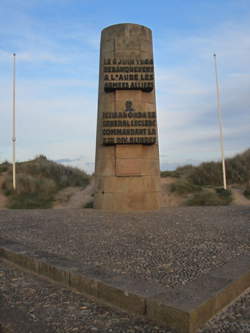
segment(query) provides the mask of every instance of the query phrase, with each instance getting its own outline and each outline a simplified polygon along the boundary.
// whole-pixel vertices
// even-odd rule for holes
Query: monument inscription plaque
[[[108,92],[109,91],[113,91],[117,89],[124,90],[140,90],[149,92],[153,90],[154,86],[154,76],[153,59],[117,59],[104,59],[103,63],[104,81],[104,90]]]
[[[152,35],[150,29],[136,24],[119,24],[105,28],[102,32],[100,58],[99,91],[96,151],[96,161],[95,176],[96,182],[95,207],[114,210],[132,210],[136,209],[147,210],[159,208],[159,195],[160,191],[159,178],[159,163],[158,142],[154,84],[154,65],[152,47]]]
[[[152,144],[156,143],[156,112],[137,111],[132,107],[133,103],[131,100],[125,102],[125,108],[112,113],[108,112],[103,112],[103,144],[107,145],[118,144]],[[151,92],[154,87],[154,74],[153,59],[129,59],[103,58],[104,92],[113,92],[116,90],[141,90],[145,92]]]

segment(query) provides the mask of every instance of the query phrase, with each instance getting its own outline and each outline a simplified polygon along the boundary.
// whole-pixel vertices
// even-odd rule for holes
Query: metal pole
[[[16,146],[15,148],[16,141],[16,137],[15,120],[16,116],[15,103],[15,97],[16,75],[16,55],[17,54],[13,53],[13,125],[12,137],[13,149],[13,189],[15,192],[16,188]]]
[[[221,158],[222,162],[223,184],[223,186],[225,190],[227,189],[226,174],[225,162],[224,153],[224,140],[223,131],[222,116],[220,98],[220,91],[219,86],[217,69],[216,54],[214,54],[214,60],[215,72],[216,82],[217,100],[217,112],[219,125],[220,137]]]

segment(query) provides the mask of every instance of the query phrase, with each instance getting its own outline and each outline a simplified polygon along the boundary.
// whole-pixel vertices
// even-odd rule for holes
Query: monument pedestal
[[[118,24],[102,30],[100,60],[100,70],[96,154],[95,179],[96,183],[94,208],[118,211],[145,210],[154,210],[160,208],[160,177],[158,143],[154,83],[154,74],[151,30],[143,26],[132,24]]]

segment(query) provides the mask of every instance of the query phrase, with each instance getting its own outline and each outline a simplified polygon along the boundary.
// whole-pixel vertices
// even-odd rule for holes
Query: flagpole
[[[219,125],[220,139],[221,157],[222,163],[223,183],[224,190],[228,189],[227,188],[226,173],[225,161],[224,152],[224,142],[223,129],[222,116],[220,98],[220,92],[218,79],[217,64],[216,58],[216,54],[214,54],[214,60],[215,74],[216,82],[217,102],[217,112]]]
[[[17,54],[13,53],[13,111],[13,121],[12,136],[13,154],[13,189],[15,192],[16,188],[16,146],[15,148],[16,140],[16,130],[15,125],[16,119],[16,100],[15,102],[16,96],[16,73],[16,55]]]

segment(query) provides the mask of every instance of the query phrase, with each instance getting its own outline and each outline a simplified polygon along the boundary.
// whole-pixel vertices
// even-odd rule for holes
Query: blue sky
[[[146,25],[152,29],[153,33],[158,121],[161,165],[163,169],[176,165],[207,160],[216,160],[220,159],[213,59],[213,52],[217,53],[225,137],[225,152],[228,157],[250,147],[250,133],[250,0],[230,0],[148,1],[52,0],[1,0],[0,5],[0,161],[11,158],[11,117],[12,53],[17,52],[17,157],[19,161],[29,159],[39,154],[44,154],[52,160],[68,160],[68,163],[92,171],[94,166],[98,86],[99,46],[100,33],[103,28],[112,24],[128,22]]]

